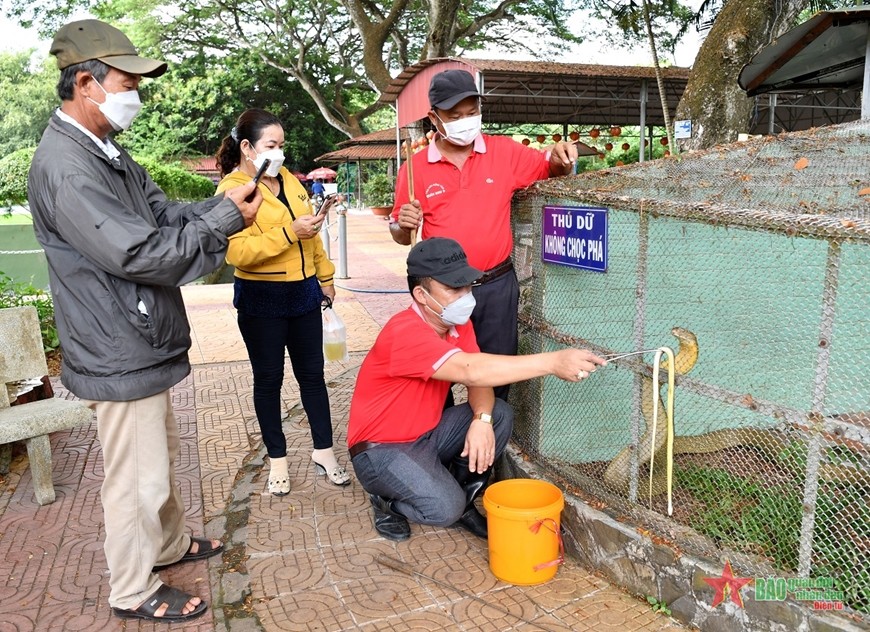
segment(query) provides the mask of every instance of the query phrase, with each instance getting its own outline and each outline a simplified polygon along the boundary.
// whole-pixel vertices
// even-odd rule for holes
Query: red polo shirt
[[[527,187],[535,181],[549,177],[549,165],[544,153],[521,144],[508,137],[481,135],[475,140],[473,150],[460,170],[442,156],[435,143],[429,143],[427,151],[421,151],[413,156],[414,194],[421,204],[424,216],[421,235],[422,239],[438,236],[452,238],[460,243],[468,256],[469,264],[481,270],[489,270],[503,261],[511,254],[513,246],[510,218],[511,199],[514,191]],[[402,164],[397,177],[393,221],[397,220],[399,208],[409,201],[406,165]]]
[[[441,417],[446,396],[451,383],[431,377],[451,355],[461,352],[479,352],[471,323],[451,328],[445,338],[440,337],[425,320],[415,304],[391,318],[378,336],[374,345],[361,365],[351,402],[348,430],[348,445],[352,446],[361,441],[386,442],[404,442],[413,441],[436,427]]]

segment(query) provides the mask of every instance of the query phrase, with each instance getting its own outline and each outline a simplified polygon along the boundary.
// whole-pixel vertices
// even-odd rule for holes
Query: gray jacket
[[[60,120],[55,113],[51,119],[34,156],[28,180],[28,195],[37,239],[45,250],[59,336],[63,354],[62,383],[79,398],[101,401],[128,401],[154,395],[175,385],[189,373],[190,330],[179,287],[215,269],[224,260],[228,236],[244,228],[244,221],[235,203],[220,196],[195,204],[171,203],[146,172],[122,148],[120,157],[112,161],[80,130]]]

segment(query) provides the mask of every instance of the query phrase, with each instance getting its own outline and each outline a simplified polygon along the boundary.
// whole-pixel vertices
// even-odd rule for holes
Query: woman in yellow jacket
[[[335,268],[327,256],[318,233],[325,215],[315,216],[306,191],[296,178],[283,166],[284,131],[279,118],[261,109],[250,109],[242,113],[230,135],[225,138],[217,154],[217,162],[223,178],[217,187],[219,192],[250,181],[266,159],[271,163],[258,184],[264,198],[253,225],[229,238],[227,261],[235,267],[234,305],[238,311],[238,324],[248,351],[253,373],[253,403],[270,462],[269,492],[282,497],[290,491],[286,441],[281,425],[282,414],[280,397],[284,374],[284,349],[288,352],[311,430],[314,446],[312,459],[320,473],[325,473],[333,484],[347,485],[351,478],[333,454],[333,437],[322,349],[321,303],[334,298],[333,279]]]

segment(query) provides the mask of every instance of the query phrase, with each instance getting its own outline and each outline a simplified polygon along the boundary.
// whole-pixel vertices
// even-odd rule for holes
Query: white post
[[[777,97],[776,93],[769,93],[769,116],[768,135],[775,135],[775,110],[777,103]]]
[[[648,84],[646,79],[641,79],[640,98],[640,115],[639,128],[640,132],[639,147],[639,162],[645,162],[645,151],[644,147],[646,143],[645,133],[646,131],[646,108],[648,97]]]
[[[864,74],[862,94],[861,115],[861,120],[870,119],[870,23],[868,23],[868,35],[865,50]]]
[[[346,217],[347,209],[345,207],[337,210],[338,222],[339,254],[339,269],[337,278],[341,279],[345,279],[349,278],[348,274],[347,253],[347,222]]]

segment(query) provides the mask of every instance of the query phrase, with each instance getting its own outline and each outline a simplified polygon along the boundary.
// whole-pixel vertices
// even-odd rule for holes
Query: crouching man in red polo
[[[476,304],[470,286],[483,272],[468,265],[465,252],[455,240],[436,237],[419,242],[409,253],[407,266],[412,305],[390,319],[362,364],[351,404],[348,437],[349,451],[357,477],[371,498],[376,531],[386,538],[399,541],[410,537],[409,521],[438,526],[458,525],[485,539],[487,535],[486,521],[473,504],[488,481],[491,467],[507,445],[514,424],[511,406],[493,396],[493,387],[549,374],[574,383],[587,377],[606,361],[588,351],[574,349],[524,356],[481,354],[469,318]],[[469,402],[444,409],[445,396],[452,383],[466,384]]]

